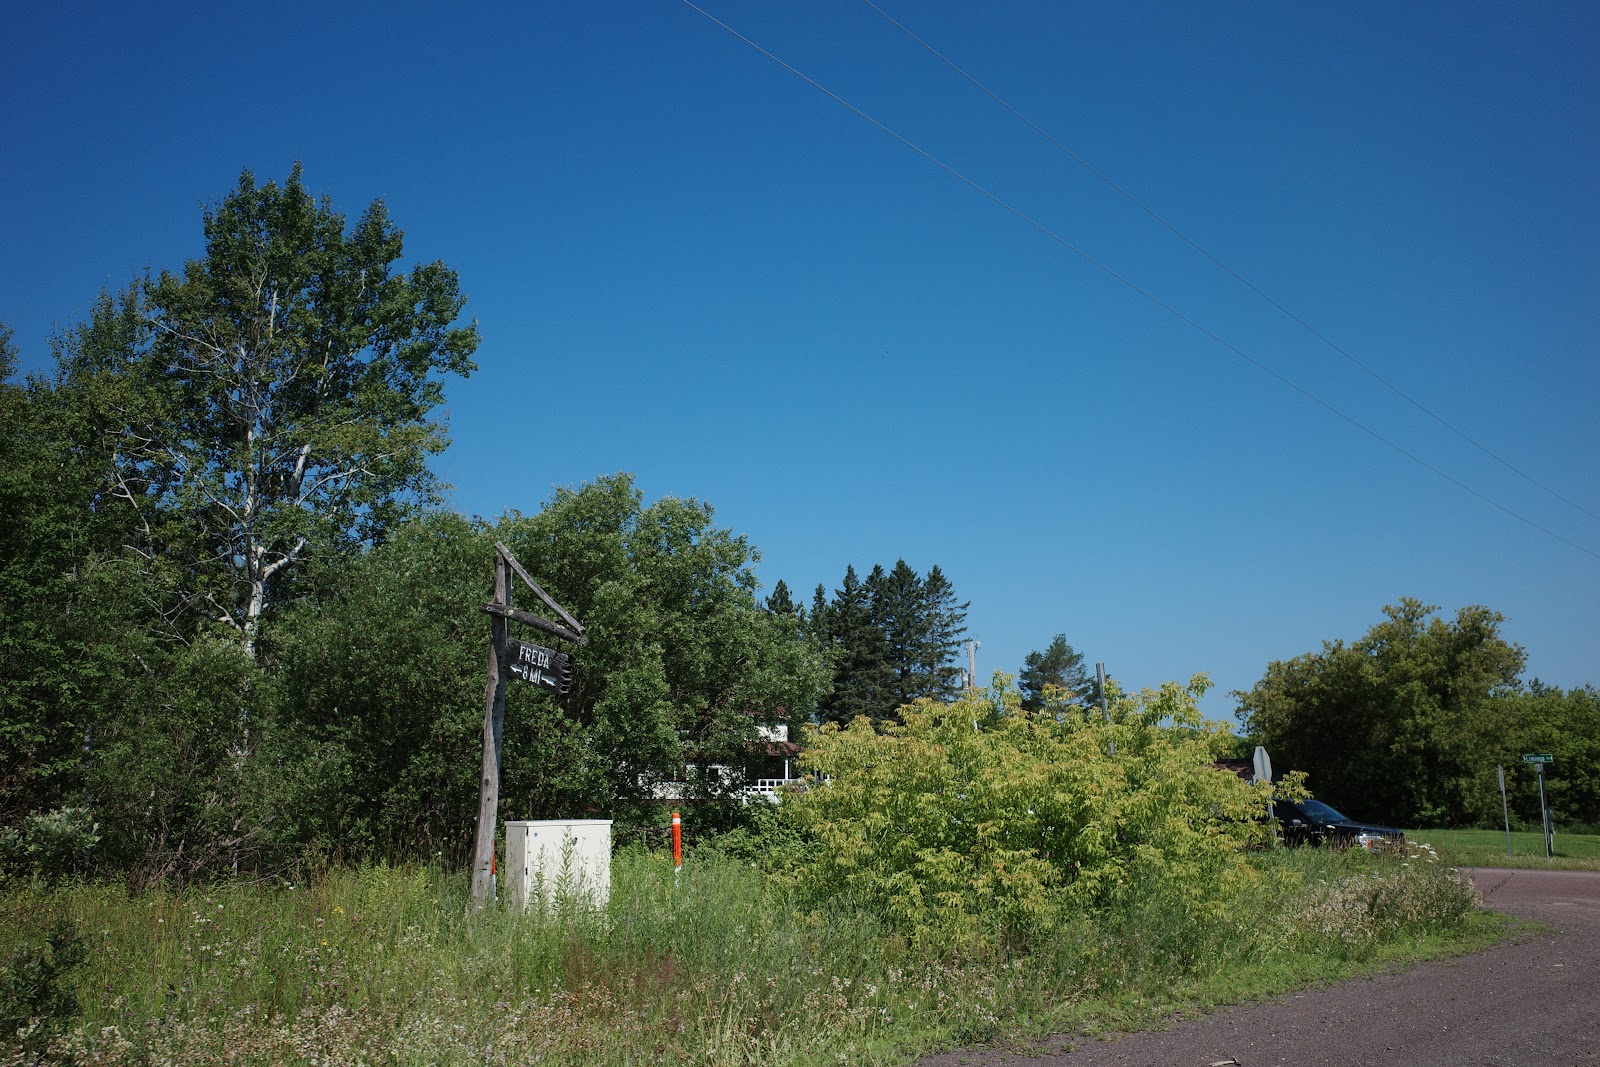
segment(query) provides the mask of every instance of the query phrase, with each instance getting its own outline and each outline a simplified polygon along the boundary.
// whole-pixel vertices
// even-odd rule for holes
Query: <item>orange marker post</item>
[[[671,826],[672,844],[675,873],[675,876],[681,868],[682,864],[682,838],[681,817],[679,812],[675,811],[672,814]]]

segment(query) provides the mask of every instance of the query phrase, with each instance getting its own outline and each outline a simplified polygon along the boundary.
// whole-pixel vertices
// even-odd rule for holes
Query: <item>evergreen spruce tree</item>
[[[833,691],[819,705],[824,720],[847,723],[862,714],[880,722],[891,710],[891,697],[886,683],[888,670],[882,633],[873,620],[870,591],[859,579],[852,564],[847,569],[843,583],[826,609],[823,631],[827,639],[826,647],[832,651],[835,666]]]
[[[1045,685],[1055,685],[1070,694],[1072,703],[1083,704],[1098,696],[1095,683],[1089,676],[1083,662],[1084,657],[1065,641],[1064,634],[1056,634],[1044,652],[1032,651],[1026,657],[1018,681],[1023,707],[1028,710],[1037,710],[1045,705]]]
[[[962,672],[960,654],[966,630],[965,621],[970,602],[957,602],[953,586],[938,565],[933,565],[922,585],[922,596],[926,623],[923,631],[926,635],[918,661],[922,676],[919,694],[938,700],[954,700],[960,695]]]
[[[775,614],[794,615],[798,613],[798,606],[793,602],[790,591],[785,582],[780,578],[765,603],[767,610]]]
[[[933,695],[926,678],[925,652],[932,624],[923,579],[901,558],[891,571],[885,572],[882,567],[876,567],[867,581],[872,597],[874,621],[883,635],[888,684],[893,710],[909,704],[920,697]]]
[[[952,585],[936,565],[924,579],[901,558],[891,570],[876,564],[863,582],[851,565],[831,601],[822,585],[817,586],[805,629],[832,658],[835,670],[833,691],[821,702],[821,716],[828,721],[846,722],[863,713],[877,721],[897,718],[898,709],[923,697],[946,701],[959,696],[961,678],[960,655],[968,603],[956,601]]]

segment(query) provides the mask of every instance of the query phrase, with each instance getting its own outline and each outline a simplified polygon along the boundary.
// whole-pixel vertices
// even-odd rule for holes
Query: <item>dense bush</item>
[[[35,814],[25,818],[22,828],[0,827],[0,874],[25,875],[47,881],[51,881],[85,870],[100,839],[99,828],[85,808],[68,806],[52,811]]]
[[[1048,702],[1038,711],[1023,711],[1016,693],[1004,683],[993,698],[972,693],[952,704],[920,702],[903,710],[903,724],[824,726],[813,734],[805,764],[824,781],[784,806],[784,813],[810,836],[814,845],[792,874],[805,899],[845,898],[880,914],[915,939],[955,945],[976,943],[993,931],[1024,939],[1085,910],[1128,907],[1161,896],[1186,909],[1203,911],[1228,896],[1229,884],[1252,877],[1242,851],[1258,834],[1262,795],[1233,774],[1214,768],[1215,752],[1228,741],[1224,727],[1203,723],[1195,705],[1207,682],[1198,677],[1186,687],[1173,684],[1132,697],[1116,696],[1111,724],[1066,703]]]
[[[756,738],[756,723],[799,721],[826,682],[826,667],[811,641],[756,603],[752,545],[715,524],[708,504],[669,497],[647,505],[629,475],[619,475],[558,493],[537,515],[506,515],[495,526],[442,513],[411,521],[346,568],[336,593],[291,610],[265,645],[273,660],[277,715],[263,758],[273,761],[265,807],[274,839],[349,858],[464,858],[475,823],[489,628],[479,606],[490,599],[494,545],[502,540],[554,598],[586,624],[588,644],[572,649],[576,680],[564,697],[513,681],[508,685],[501,790],[504,818],[613,817],[620,833],[662,823],[655,787],[684,777],[685,764],[739,766]],[[726,823],[739,782],[690,777],[701,818],[719,810]],[[549,615],[525,587],[514,582],[513,603]],[[558,639],[520,628],[519,635],[546,645]]]
[[[37,1053],[46,1047],[51,1037],[69,1025],[79,1012],[79,1004],[74,986],[75,972],[87,959],[88,951],[72,920],[62,917],[55,920],[41,943],[23,945],[0,970],[0,1048],[12,1045],[25,1052]]]

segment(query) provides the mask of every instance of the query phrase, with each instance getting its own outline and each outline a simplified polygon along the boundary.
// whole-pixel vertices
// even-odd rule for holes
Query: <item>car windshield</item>
[[[1299,803],[1301,807],[1316,822],[1335,822],[1348,821],[1345,815],[1328,805],[1312,798]]]

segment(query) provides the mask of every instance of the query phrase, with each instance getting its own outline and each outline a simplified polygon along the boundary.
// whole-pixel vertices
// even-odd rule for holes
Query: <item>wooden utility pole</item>
[[[504,724],[505,696],[505,673],[502,667],[508,640],[508,623],[506,615],[491,613],[492,638],[489,654],[480,785],[480,801],[475,844],[471,892],[474,907],[481,907],[495,896],[495,874],[493,870]],[[510,611],[510,563],[498,550],[495,555],[494,606]]]
[[[1104,719],[1107,725],[1111,725],[1111,716],[1109,711],[1106,691],[1107,679],[1104,664],[1096,662],[1096,676],[1099,695],[1099,701]],[[1115,740],[1112,736],[1109,741],[1109,752],[1111,756],[1115,756]]]
[[[506,682],[513,676],[558,694],[565,694],[573,679],[570,659],[565,653],[511,638],[508,630],[512,621],[531,626],[580,645],[588,644],[584,625],[557,603],[526,571],[502,542],[495,542],[494,601],[479,608],[491,616],[492,624],[486,691],[479,807],[472,872],[471,895],[474,908],[481,908],[495,897],[495,848],[504,727]],[[513,572],[561,619],[560,623],[511,607],[511,591]],[[508,652],[516,649],[516,662],[508,664]]]

